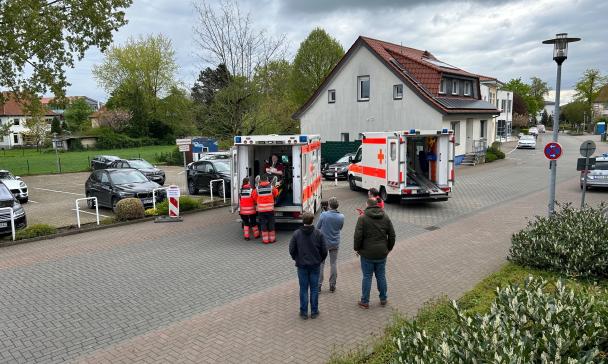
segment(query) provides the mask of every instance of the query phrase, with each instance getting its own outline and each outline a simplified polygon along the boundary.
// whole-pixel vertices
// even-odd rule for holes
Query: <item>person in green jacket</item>
[[[375,273],[377,285],[379,292],[380,304],[384,307],[387,303],[387,284],[385,271],[387,256],[393,248],[395,243],[395,233],[393,225],[391,221],[382,208],[378,207],[376,199],[370,198],[367,202],[367,207],[363,215],[358,218],[354,236],[354,251],[360,256],[362,275],[362,293],[361,298],[358,304],[361,308],[369,309],[369,298],[372,280],[372,277]]]

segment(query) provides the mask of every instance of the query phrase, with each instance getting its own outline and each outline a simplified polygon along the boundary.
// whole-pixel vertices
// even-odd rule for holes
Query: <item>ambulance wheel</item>
[[[389,196],[384,186],[383,185],[380,189],[379,194],[381,199],[385,202],[389,202]]]
[[[353,191],[358,191],[359,189],[356,185],[356,184],[355,180],[353,176],[349,176],[348,178],[349,184],[350,189]]]

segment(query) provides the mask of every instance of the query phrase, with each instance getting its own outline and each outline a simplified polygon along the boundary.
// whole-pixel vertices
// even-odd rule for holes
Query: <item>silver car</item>
[[[523,135],[519,140],[517,146],[518,149],[523,148],[527,148],[536,149],[536,138],[532,135]]]
[[[586,188],[595,187],[608,187],[608,153],[604,153],[601,157],[596,157],[596,162],[587,172],[581,171],[580,183],[580,187],[582,190],[584,180],[586,175]]]

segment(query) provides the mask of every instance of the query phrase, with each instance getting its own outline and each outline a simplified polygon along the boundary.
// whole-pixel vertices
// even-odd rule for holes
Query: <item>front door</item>
[[[399,138],[395,136],[387,137],[387,167],[387,181],[389,186],[398,186],[400,181],[400,174],[399,142]]]
[[[466,153],[470,153],[473,152],[473,146],[474,142],[473,133],[473,128],[474,120],[472,119],[467,119],[466,122]]]

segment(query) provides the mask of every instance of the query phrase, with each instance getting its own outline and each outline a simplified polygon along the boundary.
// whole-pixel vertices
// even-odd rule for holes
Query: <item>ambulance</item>
[[[234,136],[234,145],[231,149],[231,183],[232,191],[231,195],[232,211],[239,212],[239,192],[243,178],[248,177],[252,183],[257,185],[260,176],[266,173],[265,167],[272,159],[272,155],[277,155],[283,168],[283,176],[273,182],[280,192],[275,204],[275,217],[277,222],[296,223],[302,223],[301,215],[306,211],[315,214],[320,207],[322,190],[321,181],[321,138],[317,135],[255,135],[253,136]]]
[[[434,130],[424,130],[413,129],[404,131],[386,132],[367,132],[361,134],[362,143],[349,166],[348,180],[351,189],[355,190],[376,188],[380,193],[380,197],[385,201],[447,201],[453,191],[454,177],[454,164],[455,142],[453,131],[448,129]]]

